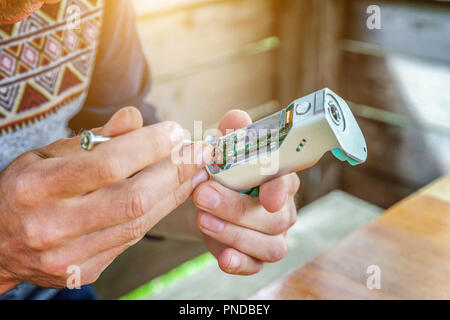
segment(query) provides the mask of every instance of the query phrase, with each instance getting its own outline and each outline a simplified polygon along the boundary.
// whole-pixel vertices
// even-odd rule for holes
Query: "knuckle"
[[[38,249],[41,247],[41,243],[38,239],[40,238],[39,233],[41,232],[39,227],[33,222],[27,220],[23,222],[23,241],[25,245],[29,248],[34,249]]]
[[[129,193],[129,199],[126,203],[126,205],[125,214],[128,219],[136,219],[144,215],[146,211],[147,207],[146,202],[147,204],[147,199],[142,190],[138,189],[135,190]]]
[[[186,180],[186,167],[182,164],[177,166],[176,165],[177,171],[177,178],[178,186],[181,186]]]
[[[123,230],[123,241],[129,241],[142,238],[145,234],[146,232],[144,224],[138,219],[139,220],[132,221],[126,224],[126,225]]]
[[[284,238],[285,237],[278,236],[274,242],[273,245],[269,246],[268,255],[268,261],[271,262],[276,262],[280,260],[286,255],[287,251],[287,243]]]
[[[24,243],[28,248],[39,251],[47,249],[56,245],[60,240],[60,236],[56,228],[48,227],[44,227],[40,224],[33,220],[26,220],[23,224]]]

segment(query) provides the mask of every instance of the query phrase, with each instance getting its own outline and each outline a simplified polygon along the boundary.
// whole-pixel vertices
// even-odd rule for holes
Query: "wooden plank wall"
[[[281,44],[278,54],[277,85],[277,99],[284,105],[297,98],[328,86],[336,91],[338,87],[338,79],[341,56],[339,46],[343,31],[344,22],[341,18],[344,13],[344,0],[279,0],[278,5],[277,33],[280,38]],[[335,189],[341,188],[341,166],[332,155],[326,154],[315,167],[299,172],[302,182],[297,203],[299,207],[308,203]]]
[[[154,83],[149,100],[157,106],[160,117],[177,121],[192,131],[194,120],[203,120],[205,128],[217,122],[228,109],[240,108],[262,116],[299,97],[324,87],[330,87],[351,102],[368,142],[369,158],[364,166],[351,168],[338,162],[328,154],[313,168],[301,173],[303,184],[301,192],[303,203],[307,203],[337,187],[386,208],[450,169],[449,110],[442,79],[448,79],[450,54],[450,3],[430,1],[302,0],[170,0],[162,1],[134,0],[139,17],[138,26],[152,70]],[[382,30],[370,30],[366,29],[367,7],[372,4],[379,5],[382,11]],[[429,72],[436,78],[429,82]]]
[[[325,87],[336,88],[337,84],[340,59],[339,43],[343,28],[344,21],[338,17],[342,17],[344,13],[344,1],[340,0],[279,0],[280,12],[278,18],[278,33],[283,44],[280,49],[278,74],[279,98],[284,105],[294,99]]]
[[[372,110],[372,118],[360,117],[359,122],[366,136],[369,148],[369,157],[367,163],[359,168],[344,168],[342,179],[343,188],[353,194],[385,207],[389,206],[400,199],[450,170],[450,99],[448,95],[450,82],[450,3],[426,1],[350,1],[346,3],[346,23],[341,44],[342,52],[342,64],[339,90],[346,99],[358,104],[371,106],[353,110],[363,116]],[[364,26],[367,18],[366,9],[370,4],[377,4],[381,9],[382,30],[370,30]],[[383,120],[379,111],[387,111],[393,113]]]
[[[303,185],[301,191],[303,203],[307,203],[338,187],[359,197],[386,208],[446,172],[450,171],[450,98],[447,93],[450,80],[450,4],[433,1],[289,0],[279,1],[278,34],[282,44],[279,51],[278,66],[278,98],[284,105],[294,98],[325,87],[330,87],[350,102],[365,135],[369,149],[369,159],[362,167],[352,167],[338,162],[328,153],[316,166],[301,173]],[[369,5],[378,5],[381,9],[382,30],[370,30],[365,26],[368,15],[366,11]]]
[[[186,1],[154,1],[142,0],[136,2],[139,16],[138,27],[152,69],[154,84],[149,100],[157,106],[160,117],[177,121],[188,129],[193,130],[194,120],[203,120],[206,127],[220,120],[225,112],[233,108],[248,109],[272,100],[275,95],[274,69],[276,64],[275,50],[278,44],[275,32],[274,0],[216,0],[202,1],[198,0]]]

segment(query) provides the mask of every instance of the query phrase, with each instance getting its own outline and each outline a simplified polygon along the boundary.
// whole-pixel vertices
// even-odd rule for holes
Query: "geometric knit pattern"
[[[82,102],[79,98],[87,92],[97,50],[97,46],[103,12],[103,4],[101,0],[63,0],[56,4],[46,4],[25,19],[15,24],[0,25],[0,137],[40,121],[76,100],[81,106]],[[67,10],[75,5],[80,9],[80,19],[77,28],[69,28],[69,23],[73,23],[73,11]]]
[[[84,94],[79,97],[69,102],[62,108],[56,110],[48,114],[44,118],[21,127],[20,130],[14,130],[3,135],[0,135],[0,172],[11,163],[10,162],[25,152],[43,147],[50,144],[59,139],[70,136],[71,132],[67,127],[67,120],[79,111],[84,100],[85,96]]]

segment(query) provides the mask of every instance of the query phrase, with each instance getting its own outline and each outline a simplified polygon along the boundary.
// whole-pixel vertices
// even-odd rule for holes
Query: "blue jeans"
[[[89,285],[83,286],[79,289],[58,289],[44,288],[36,286],[27,282],[22,282],[22,283],[13,288],[4,294],[0,295],[0,300],[93,300],[97,299],[96,293],[93,288]]]

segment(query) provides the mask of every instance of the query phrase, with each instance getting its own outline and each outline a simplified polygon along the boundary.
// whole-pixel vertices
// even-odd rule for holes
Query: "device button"
[[[311,103],[306,101],[305,101],[298,103],[295,108],[295,111],[297,115],[302,115],[307,113],[311,107]]]

